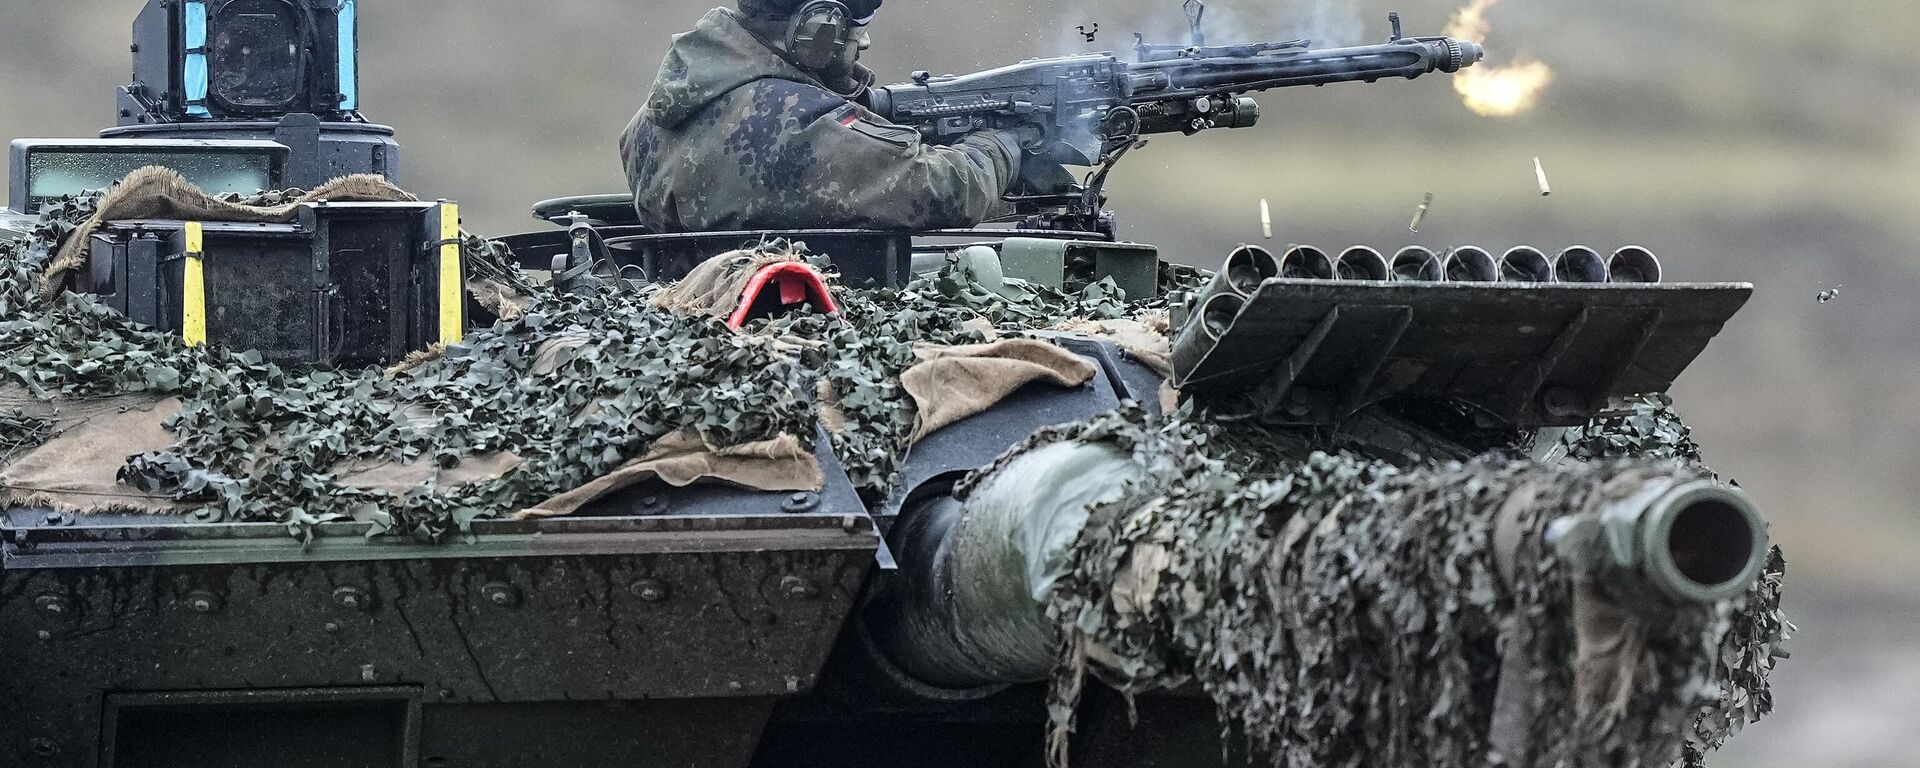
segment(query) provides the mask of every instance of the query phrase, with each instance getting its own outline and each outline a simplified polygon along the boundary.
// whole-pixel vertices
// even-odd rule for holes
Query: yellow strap
[[[457,203],[443,202],[440,213],[440,239],[438,293],[439,315],[439,341],[443,344],[456,344],[464,339],[464,293],[458,207]]]
[[[181,332],[183,339],[188,346],[201,346],[207,341],[207,326],[204,277],[203,231],[201,222],[185,222],[186,252],[184,262],[182,301],[182,323]]]

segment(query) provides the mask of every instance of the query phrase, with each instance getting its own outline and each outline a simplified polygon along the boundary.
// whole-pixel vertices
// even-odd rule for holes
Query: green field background
[[[1376,246],[1646,245],[1662,257],[1670,279],[1754,282],[1756,298],[1680,382],[1676,394],[1715,466],[1763,503],[1791,562],[1789,606],[1803,631],[1778,676],[1778,716],[1738,737],[1716,764],[1730,768],[1920,765],[1920,513],[1920,59],[1909,32],[1920,27],[1920,4],[1907,0],[1684,2],[1669,0],[1505,0],[1491,11],[1490,62],[1524,54],[1551,64],[1557,75],[1536,111],[1511,120],[1477,117],[1463,108],[1445,77],[1266,94],[1257,129],[1155,139],[1118,170],[1110,187],[1126,238],[1160,244],[1172,259],[1210,266],[1236,244],[1259,238],[1258,201],[1271,202],[1278,242]],[[533,228],[526,206],[541,198],[622,188],[615,138],[646,93],[670,34],[686,28],[713,0],[363,0],[363,111],[401,132],[405,187],[423,196],[463,200],[469,228],[493,235]],[[1163,35],[1178,28],[1178,0],[1056,2],[891,0],[881,14],[869,63],[891,81],[917,69],[961,73],[1023,58],[1129,45],[1135,28]],[[113,87],[128,80],[127,32],[139,0],[0,0],[0,137],[86,136],[112,122]],[[1385,12],[1401,11],[1411,33],[1438,34],[1455,4],[1430,0],[1372,2],[1216,0],[1216,38],[1267,39],[1312,35],[1327,43],[1375,42],[1386,34]],[[1406,226],[1424,192],[1437,198],[1420,235]],[[1532,157],[1544,162],[1556,194],[1536,193]],[[1073,28],[1098,22],[1102,32],[1091,46]],[[1838,299],[1819,304],[1815,294],[1838,286]]]

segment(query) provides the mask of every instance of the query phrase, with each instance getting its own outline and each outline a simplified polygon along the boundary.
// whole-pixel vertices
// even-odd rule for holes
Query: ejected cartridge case
[[[1434,199],[1434,195],[1430,192],[1425,194],[1422,201],[1418,207],[1409,228],[1411,232],[1418,233]]]

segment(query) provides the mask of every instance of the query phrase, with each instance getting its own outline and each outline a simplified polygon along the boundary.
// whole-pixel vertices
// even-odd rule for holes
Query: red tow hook
[[[822,277],[813,267],[800,262],[782,262],[765,267],[752,276],[742,293],[739,305],[728,320],[728,326],[738,329],[750,320],[779,315],[804,306],[823,314],[838,314],[839,310],[833,300]]]

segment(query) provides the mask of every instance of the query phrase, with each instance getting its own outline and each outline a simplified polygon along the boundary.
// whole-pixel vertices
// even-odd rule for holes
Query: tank
[[[896,313],[903,292],[942,290],[999,320],[1001,336],[1050,348],[1074,380],[1020,385],[922,436],[883,465],[849,460],[874,441],[804,413],[796,459],[818,469],[818,484],[798,490],[643,476],[557,516],[453,511],[458,527],[409,536],[396,509],[337,519],[292,509],[265,521],[195,501],[174,514],[74,513],[16,486],[0,515],[0,721],[7,764],[96,768],[230,765],[451,767],[1139,766],[1401,764],[1424,758],[1577,765],[1692,760],[1723,738],[1741,696],[1762,696],[1777,642],[1780,565],[1757,505],[1702,466],[1662,395],[1749,297],[1748,284],[1661,284],[1658,258],[1644,249],[1497,249],[1235,248],[1216,274],[1171,265],[1153,245],[1118,241],[1105,211],[1030,211],[1022,226],[906,233],[841,230],[653,234],[635,225],[630,195],[596,195],[539,202],[534,216],[557,225],[471,247],[451,202],[310,203],[292,223],[229,225],[154,216],[101,229],[92,267],[62,285],[110,314],[179,301],[188,277],[138,276],[140,247],[159,266],[200,259],[200,237],[275,244],[320,273],[314,330],[280,352],[289,371],[411,364],[434,341],[453,359],[490,350],[486,326],[516,319],[458,294],[483,276],[476,253],[509,254],[515,268],[552,276],[545,302],[624,311],[730,256],[776,246],[813,257],[743,265],[728,322],[846,346],[823,318]],[[135,22],[135,82],[119,92],[121,123],[95,139],[14,142],[15,222],[50,221],[69,189],[37,192],[23,167],[83,159],[102,185],[143,164],[169,165],[214,192],[313,186],[352,172],[396,176],[399,143],[358,113],[355,1],[154,0]],[[319,41],[296,63],[221,58],[290,29]],[[356,316],[376,304],[395,329],[361,357],[341,357]],[[394,283],[353,283],[346,253],[389,253]],[[1054,322],[1101,296],[1127,300],[1102,322]],[[249,307],[313,300],[269,280]]]

